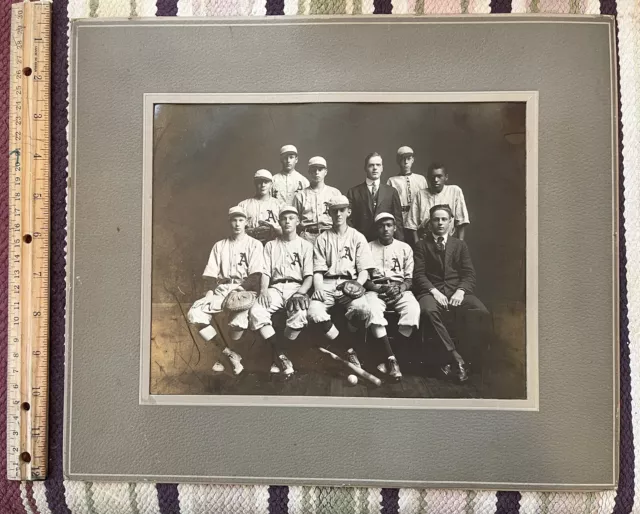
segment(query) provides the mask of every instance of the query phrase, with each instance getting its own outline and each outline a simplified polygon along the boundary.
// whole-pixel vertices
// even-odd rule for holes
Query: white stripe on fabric
[[[373,14],[375,9],[373,0],[362,0],[362,14]]]
[[[90,8],[89,7],[89,0],[69,0],[68,3],[67,12],[69,20],[89,17]]]
[[[305,514],[303,509],[302,500],[303,488],[298,486],[290,486],[288,496],[288,510],[289,514]]]
[[[34,499],[36,503],[37,508],[40,514],[51,514],[51,510],[49,508],[46,496],[46,487],[44,481],[37,481],[32,484],[33,485],[32,490]]]
[[[421,505],[422,497],[421,490],[406,488],[399,488],[399,498],[398,502],[399,506],[399,514],[417,514],[421,512],[420,505]]]
[[[113,17],[127,17],[130,15],[131,7],[129,1],[115,0],[100,0],[96,12],[96,16],[100,18]]]
[[[136,0],[136,5],[137,3],[136,9],[138,16],[143,17],[154,17],[157,12],[157,5],[156,0]]]
[[[296,15],[298,12],[298,1],[296,0],[285,0],[284,3],[284,14],[287,15]]]
[[[518,13],[524,13],[528,12],[530,3],[529,0],[512,0],[511,9],[511,13],[515,14]]]
[[[158,502],[157,489],[156,485],[153,483],[143,483],[135,483],[135,495],[136,505],[140,514],[161,514]]]
[[[92,494],[94,510],[100,514],[105,513],[134,514],[129,499],[129,483],[113,482],[115,483],[99,482],[94,482],[92,486]]]
[[[189,17],[193,16],[193,8],[191,0],[178,0],[177,6],[178,6],[177,16],[182,17]]]
[[[469,0],[467,11],[470,14],[486,14],[491,12],[490,0]]]
[[[26,483],[24,482],[20,482],[20,495],[22,503],[23,506],[27,514],[36,514],[31,507],[28,500],[26,488]]]
[[[64,481],[65,495],[66,503],[70,511],[74,514],[89,514],[89,508],[86,500],[85,483],[76,481]]]
[[[268,514],[268,486],[222,486],[187,484],[178,484],[180,511],[189,514],[208,514],[212,512],[219,514],[236,514],[240,512],[249,512],[253,514]]]
[[[484,514],[495,513],[497,506],[497,495],[495,491],[476,491],[475,494],[471,491],[468,493],[475,496],[470,500],[471,513],[476,514]]]

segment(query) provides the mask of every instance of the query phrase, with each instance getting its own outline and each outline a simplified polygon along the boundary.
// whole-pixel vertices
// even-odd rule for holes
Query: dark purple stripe
[[[374,14],[392,14],[392,0],[374,0]]]
[[[179,496],[177,486],[177,484],[164,484],[158,483],[156,485],[159,508],[161,514],[180,514]]]
[[[49,473],[46,482],[46,497],[50,510],[57,514],[66,514],[70,512],[66,504],[64,493],[62,461],[65,354],[65,248],[66,226],[67,148],[66,130],[67,124],[67,83],[68,63],[67,56],[68,0],[52,2],[51,101],[51,230],[50,265],[50,364],[49,429]]]
[[[288,496],[289,490],[288,486],[269,486],[268,493],[269,491],[269,514],[288,514]]]
[[[512,13],[512,4],[511,0],[491,0],[490,5],[491,13]]]
[[[176,16],[178,12],[178,0],[157,0],[156,5],[157,9],[156,16]]]
[[[284,0],[266,0],[266,15],[284,15],[284,7],[285,5]]]
[[[515,514],[519,512],[521,496],[521,492],[509,491],[498,491],[496,497],[496,514]]]
[[[620,106],[625,99],[621,94],[618,109],[618,132],[619,146],[618,150],[619,166],[619,226],[620,266],[619,280],[620,294],[620,405],[620,464],[619,483],[613,513],[618,514],[630,513],[634,504],[634,462],[635,458],[632,421],[632,410],[629,338],[627,296],[627,284],[625,270],[627,260],[626,255],[624,216],[624,197],[622,141],[622,118]],[[617,5],[615,0],[601,0],[601,14],[617,16]],[[619,78],[620,72],[619,47],[619,34],[616,26],[616,47],[618,51],[617,71]],[[618,91],[621,84],[618,77]]]
[[[382,500],[381,498],[381,514],[399,514],[399,489],[395,488],[383,488],[381,491]]]

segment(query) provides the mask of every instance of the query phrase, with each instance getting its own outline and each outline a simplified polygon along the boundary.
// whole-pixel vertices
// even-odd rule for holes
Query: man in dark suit
[[[396,231],[395,238],[404,242],[402,210],[400,199],[397,190],[391,186],[381,183],[380,177],[383,171],[383,164],[381,156],[375,152],[368,155],[365,159],[365,165],[366,181],[350,189],[347,194],[352,209],[351,224],[355,229],[365,235],[366,239],[370,241],[377,239],[378,235],[374,220],[377,214],[385,212],[391,213],[396,221]]]
[[[435,205],[429,210],[431,234],[417,243],[414,255],[414,291],[419,301],[422,315],[426,320],[426,327],[431,326],[442,345],[438,349],[439,355],[435,357],[440,362],[442,371],[447,375],[453,374],[455,365],[460,382],[468,379],[468,370],[466,364],[443,321],[443,314],[447,311],[452,312],[456,318],[460,315],[461,320],[470,330],[465,331],[472,334],[486,336],[489,313],[483,303],[473,294],[476,280],[474,267],[466,243],[449,234],[453,217],[453,213],[448,205]]]

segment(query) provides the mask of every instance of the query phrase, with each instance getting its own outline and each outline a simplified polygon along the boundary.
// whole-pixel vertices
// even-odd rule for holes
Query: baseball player
[[[232,365],[234,374],[238,375],[243,369],[240,355],[229,348],[225,340],[212,325],[213,316],[223,311],[223,304],[229,293],[242,288],[241,283],[250,276],[263,272],[263,248],[260,242],[245,234],[247,215],[241,207],[235,206],[229,210],[231,236],[215,243],[211,251],[203,276],[214,281],[214,287],[206,293],[205,297],[194,302],[186,316],[191,324],[206,325],[198,332],[205,341],[211,341],[220,348]],[[230,313],[228,323],[231,341],[240,339],[248,326],[248,310]],[[214,367],[214,371],[223,371],[223,367],[218,361]]]
[[[448,205],[453,213],[453,220],[449,234],[463,241],[466,227],[470,222],[468,211],[462,190],[458,185],[447,185],[448,175],[443,165],[435,163],[430,165],[427,172],[428,188],[419,192],[412,205],[409,216],[404,227],[414,234],[407,237],[417,243],[420,238],[419,232],[429,232],[429,210],[436,205]]]
[[[319,235],[332,228],[332,220],[328,208],[328,202],[330,198],[341,195],[339,190],[325,184],[325,178],[327,174],[327,162],[323,157],[317,156],[310,159],[308,165],[308,172],[310,180],[310,186],[299,192],[294,197],[292,205],[297,208],[300,219],[299,231],[303,238],[313,244]]]
[[[378,231],[378,239],[369,243],[376,269],[372,271],[370,280],[365,283],[365,288],[369,290],[365,295],[371,307],[372,312],[371,331],[375,338],[380,339],[387,353],[390,377],[399,380],[402,376],[398,363],[389,342],[385,326],[387,325],[384,315],[384,310],[393,310],[399,314],[398,329],[399,333],[406,338],[410,337],[414,329],[419,327],[420,313],[420,305],[411,291],[414,267],[413,252],[408,244],[394,239],[396,224],[394,216],[389,213],[381,213],[376,216],[375,221]],[[381,364],[378,369],[386,373],[387,366]]]
[[[425,177],[421,175],[412,173],[412,166],[414,162],[414,150],[408,146],[402,146],[397,150],[396,161],[401,169],[399,174],[388,179],[387,184],[393,187],[397,190],[401,201],[404,226],[408,219],[412,204],[417,194],[422,190],[428,187]]]
[[[271,192],[273,180],[272,174],[267,169],[260,169],[254,173],[254,181],[256,193],[254,197],[242,201],[239,205],[247,215],[247,221],[246,230],[247,234],[264,243],[282,234],[282,231],[278,222],[278,214],[283,202],[271,196]]]
[[[333,340],[340,334],[327,311],[338,302],[346,308],[346,318],[350,321],[361,320],[368,328],[371,323],[371,311],[367,300],[364,295],[364,283],[369,279],[369,270],[375,267],[368,244],[365,237],[346,223],[351,213],[348,198],[343,195],[333,197],[328,200],[329,210],[333,223],[332,229],[319,235],[314,246],[314,276],[313,281],[314,291],[308,311],[309,320],[313,323],[318,324],[328,339]],[[359,367],[360,363],[354,350],[351,346],[347,351],[349,361]]]
[[[300,191],[309,186],[309,181],[295,169],[298,159],[298,153],[297,148],[293,145],[284,145],[280,150],[280,158],[282,165],[282,170],[273,177],[273,181],[272,196],[287,205],[291,205],[295,194]]]
[[[298,214],[294,206],[283,206],[279,213],[279,221],[283,234],[276,239],[268,242],[264,249],[264,268],[262,273],[260,294],[256,302],[249,311],[250,329],[258,331],[265,341],[271,344],[273,352],[273,363],[270,371],[277,374],[280,370],[276,363],[279,361],[287,378],[294,373],[293,365],[283,351],[271,321],[272,314],[281,310],[286,310],[287,318],[284,336],[289,341],[294,341],[307,323],[307,310],[310,300],[308,294],[313,282],[313,245],[297,236]]]

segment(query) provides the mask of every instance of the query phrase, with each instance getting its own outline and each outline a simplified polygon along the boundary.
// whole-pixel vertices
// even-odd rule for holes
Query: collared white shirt
[[[373,185],[375,184],[376,189],[376,193],[380,188],[380,179],[374,180],[372,180],[368,178],[366,178],[366,182],[368,190],[369,190],[370,194],[373,194]]]
[[[443,239],[443,245],[447,246],[446,245],[449,235],[448,233],[444,234],[441,236],[437,236],[437,235],[432,233],[433,238],[437,245],[438,239],[440,237],[444,238]]]

